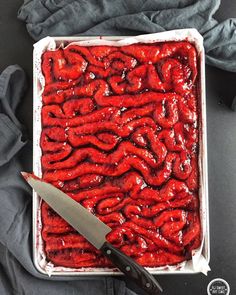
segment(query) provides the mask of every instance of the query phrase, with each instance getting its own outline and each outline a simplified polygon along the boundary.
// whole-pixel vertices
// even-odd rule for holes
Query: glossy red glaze
[[[45,52],[42,61],[42,69],[45,79],[45,88],[43,94],[42,123],[43,130],[41,136],[43,178],[61,189],[97,216],[111,227],[113,231],[107,235],[107,240],[146,267],[172,265],[191,258],[191,250],[200,246],[200,232],[198,186],[198,133],[197,84],[198,74],[196,49],[188,42],[167,42],[147,45],[143,44],[120,47],[99,46],[91,47],[80,47],[72,44],[66,48]],[[108,260],[54,212],[47,204],[43,203],[42,208],[43,227],[42,232],[47,258],[55,264],[70,267],[98,267],[112,266]]]

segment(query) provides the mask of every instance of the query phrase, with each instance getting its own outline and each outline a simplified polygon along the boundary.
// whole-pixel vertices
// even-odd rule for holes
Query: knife
[[[82,235],[92,244],[98,249],[122,272],[129,278],[135,282],[135,283],[149,294],[153,295],[158,294],[163,291],[160,285],[150,273],[143,267],[137,263],[130,257],[126,255],[106,241],[106,236],[112,229],[81,205],[57,188],[32,174],[25,172],[21,172],[22,175],[28,183],[46,203],[75,229]]]

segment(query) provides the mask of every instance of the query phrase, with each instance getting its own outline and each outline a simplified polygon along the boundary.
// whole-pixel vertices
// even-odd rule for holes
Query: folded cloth
[[[114,1],[106,0],[26,0],[18,13],[18,18],[26,22],[29,34],[36,40],[46,36],[93,35],[135,35],[145,33],[151,33],[174,29],[189,28],[195,28],[204,36],[204,44],[206,52],[206,63],[228,71],[236,72],[236,19],[229,19],[219,24],[213,17],[220,4],[220,0],[144,0],[118,0]]]
[[[65,277],[55,278],[48,280],[48,276],[44,276],[37,271],[33,264],[31,251],[32,247],[31,229],[32,227],[32,191],[19,174],[21,170],[31,170],[32,154],[32,146],[29,141],[25,141],[26,135],[22,126],[15,116],[15,112],[24,91],[26,81],[24,72],[19,66],[13,65],[4,70],[0,76],[0,222],[1,226],[0,235],[0,294],[4,295],[21,294],[39,295],[41,294],[60,295],[73,294],[84,295],[88,294],[105,295],[136,295],[128,289],[127,289],[124,282],[107,277],[91,278],[82,278],[79,280],[75,277]],[[61,280],[56,282],[52,280]]]

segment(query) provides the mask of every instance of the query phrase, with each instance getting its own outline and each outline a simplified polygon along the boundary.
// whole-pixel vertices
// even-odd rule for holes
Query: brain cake
[[[95,46],[85,47],[72,44],[54,51],[45,51],[42,57],[42,70],[45,80],[45,85],[43,93],[41,146],[42,154],[41,158],[43,178],[62,190],[112,228],[106,239],[143,266],[154,267],[172,265],[191,259],[191,251],[199,247],[201,240],[201,229],[199,216],[198,151],[199,130],[198,121],[198,93],[197,84],[199,78],[196,49],[191,43],[184,41],[147,44],[137,44],[119,47],[111,46]],[[42,202],[42,234],[47,259],[57,265],[76,268],[85,267],[114,267],[105,257],[51,209],[47,204]]]

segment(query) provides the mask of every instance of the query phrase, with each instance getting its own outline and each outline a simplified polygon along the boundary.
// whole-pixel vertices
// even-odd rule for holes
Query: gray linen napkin
[[[204,44],[206,51],[206,60],[208,64],[215,66],[228,71],[236,72],[236,19],[229,19],[219,24],[213,17],[220,4],[220,0],[130,0],[34,0],[30,1],[26,0],[24,4],[18,12],[18,18],[26,22],[27,29],[30,35],[36,40],[46,36],[93,35],[134,35],[146,33],[151,33],[174,29],[189,28],[196,28],[204,36]]]

